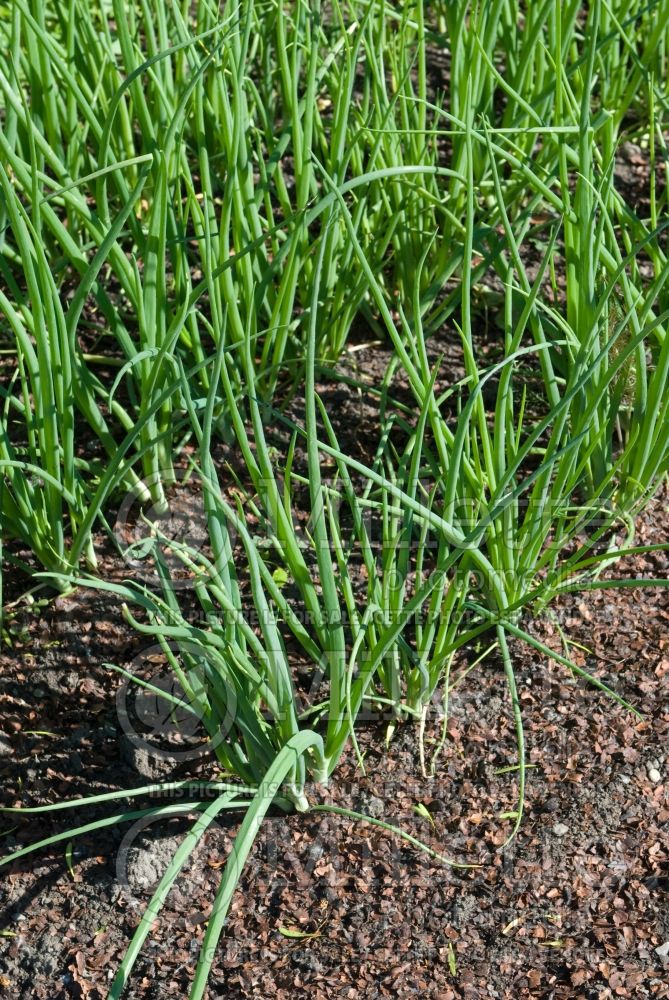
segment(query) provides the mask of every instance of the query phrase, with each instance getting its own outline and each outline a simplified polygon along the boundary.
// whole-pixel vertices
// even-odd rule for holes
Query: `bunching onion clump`
[[[271,804],[287,810],[328,809],[309,803],[307,783],[327,783],[348,746],[365,769],[356,734],[362,710],[371,703],[415,724],[423,769],[436,769],[443,743],[427,758],[423,727],[436,696],[446,714],[456,652],[479,638],[505,673],[518,748],[514,835],[523,819],[525,743],[510,640],[527,642],[619,700],[601,681],[530,634],[525,617],[569,590],[649,584],[601,576],[619,557],[648,550],[633,544],[634,517],[666,476],[669,453],[666,198],[654,171],[664,149],[666,4],[522,4],[250,3],[34,4],[17,0],[0,20],[8,54],[0,75],[6,109],[0,132],[2,336],[12,369],[3,382],[0,497],[4,538],[22,540],[59,586],[96,585],[124,601],[128,620],[162,649],[191,713],[201,721],[226,780],[148,786],[18,812],[41,812],[186,788],[194,797],[176,810],[198,817],[161,879],[110,989],[119,998],[162,902],[196,845],[223,809],[239,809],[243,816],[204,937],[190,997],[202,998],[230,901],[261,821]],[[202,485],[208,545],[199,548],[167,536],[152,522],[141,550],[156,587],[78,576],[82,557],[95,568],[92,531],[121,489],[162,510],[186,444]],[[378,443],[371,461],[352,454],[317,389],[345,348],[354,321],[391,348],[392,361],[379,392]],[[616,151],[627,133],[646,145],[651,172],[648,218],[623,198],[616,181]],[[6,861],[103,826],[176,811],[173,805],[123,811],[17,850]],[[457,375],[433,352],[433,334],[446,324],[462,364]],[[197,598],[199,622],[186,610],[174,566]],[[306,708],[296,678],[297,659],[315,680]],[[409,386],[411,406],[393,404],[394,378]],[[494,314],[495,335],[484,337],[481,305]],[[288,398],[304,401],[298,418],[288,416]],[[424,850],[409,834],[373,820]],[[77,445],[83,427],[92,455]],[[235,461],[218,463],[222,447]]]

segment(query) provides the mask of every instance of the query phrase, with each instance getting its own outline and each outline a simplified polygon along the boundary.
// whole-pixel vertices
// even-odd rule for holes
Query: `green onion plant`
[[[652,549],[634,544],[635,518],[662,485],[669,467],[669,359],[665,193],[656,169],[665,157],[667,2],[515,2],[258,2],[139,3],[17,0],[0,11],[2,117],[0,121],[0,335],[9,373],[0,384],[0,542],[23,542],[58,586],[97,586],[122,601],[129,624],[160,647],[185,696],[176,700],[201,722],[223,780],[164,784],[16,811],[37,813],[182,789],[194,796],[178,810],[196,817],[152,897],[111,986],[110,998],[120,997],[168,891],[201,837],[225,808],[243,815],[204,936],[190,997],[202,998],[236,884],[267,809],[351,811],[313,803],[309,784],[327,784],[346,751],[365,769],[358,736],[367,711],[382,712],[393,727],[413,721],[423,767],[435,770],[444,748],[454,657],[466,647],[504,672],[517,741],[514,837],[523,819],[527,752],[514,665],[514,644],[524,642],[634,710],[591,672],[537,640],[527,621],[565,592],[658,582],[610,576],[618,559]],[[208,542],[201,550],[167,536],[150,520],[141,550],[160,586],[110,582],[80,572],[95,569],[93,536],[122,490],[132,490],[148,508],[165,509],[185,445],[202,483]],[[324,378],[341,378],[338,359],[360,333],[387,346],[392,359],[378,386],[378,436],[369,455],[354,454],[318,389]],[[618,172],[622,146],[633,140],[651,169],[647,206],[630,204]],[[167,805],[129,809],[19,849],[2,862],[104,826],[167,813]],[[432,708],[440,707],[444,734],[428,762],[424,734]],[[197,602],[197,622],[169,568],[177,563]],[[373,821],[446,863],[454,863],[382,820]],[[395,400],[398,380],[409,390],[410,403]]]

